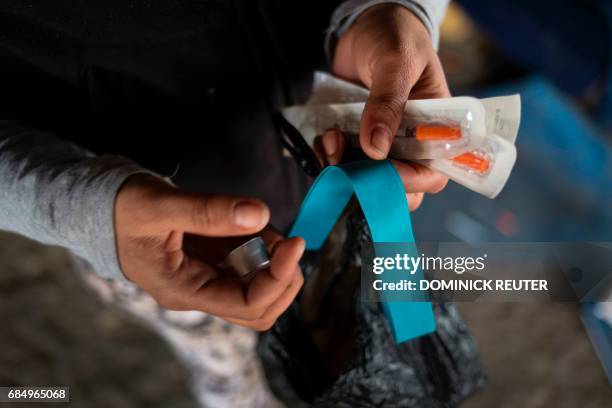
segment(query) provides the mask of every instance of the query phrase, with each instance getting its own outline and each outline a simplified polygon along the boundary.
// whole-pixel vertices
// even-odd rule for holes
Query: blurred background
[[[495,200],[490,200],[452,183],[440,194],[427,199],[413,219],[416,237],[424,241],[584,241],[612,242],[612,1],[461,0],[451,4],[442,28],[440,55],[453,94],[487,96],[520,93],[522,104],[521,125],[517,141],[518,159],[507,185]],[[489,387],[464,405],[468,407],[612,407],[612,309],[604,304],[536,303],[502,303],[476,304],[462,303],[460,308],[477,343],[489,380]]]
[[[499,198],[489,200],[451,183],[443,193],[427,199],[414,218],[415,235],[424,241],[612,241],[612,2],[605,0],[560,0],[554,1],[502,0],[464,0],[452,3],[442,28],[440,55],[453,93],[482,96],[521,93],[522,121],[517,144],[519,155],[513,174]],[[187,391],[187,374],[163,340],[119,309],[102,303],[75,275],[65,250],[46,247],[13,235],[0,232],[0,384],[70,384],[72,394],[82,396],[73,406],[156,406],[195,407],[195,401]],[[465,407],[612,407],[612,308],[599,304],[478,304],[459,305],[477,343],[490,381],[486,390],[466,403]]]

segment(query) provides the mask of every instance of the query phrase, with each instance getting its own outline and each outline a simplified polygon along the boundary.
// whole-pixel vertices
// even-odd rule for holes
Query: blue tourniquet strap
[[[320,249],[353,194],[357,197],[369,227],[374,243],[415,243],[406,197],[401,180],[392,164],[388,161],[377,161],[367,160],[336,166],[331,166],[324,169],[315,181],[302,204],[301,209],[289,235],[304,237],[307,249]],[[431,302],[385,301],[383,295],[383,307],[397,344],[434,331],[435,323]],[[422,279],[422,270],[407,278],[417,281]],[[381,256],[375,246],[376,255]]]

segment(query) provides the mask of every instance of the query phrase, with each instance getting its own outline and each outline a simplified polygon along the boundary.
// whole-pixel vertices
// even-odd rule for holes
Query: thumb
[[[249,198],[215,195],[207,195],[181,191],[177,191],[162,201],[162,218],[161,223],[166,228],[173,230],[179,230],[194,234],[209,236],[231,236],[252,234],[259,231],[269,223],[270,213],[268,207],[260,200]]]
[[[370,94],[366,102],[361,121],[360,136],[360,144],[365,153],[373,159],[385,159],[388,153],[393,139],[401,123],[406,102],[409,97],[412,88],[423,71],[424,67],[418,67],[413,64],[399,62],[396,60],[390,63],[377,63],[373,70]]]

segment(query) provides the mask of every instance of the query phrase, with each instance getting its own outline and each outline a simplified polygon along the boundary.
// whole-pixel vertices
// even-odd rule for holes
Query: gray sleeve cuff
[[[75,218],[81,222],[81,229],[76,225],[66,225],[67,247],[77,255],[90,262],[93,268],[100,277],[108,279],[114,279],[127,280],[120,267],[114,224],[114,218],[115,200],[120,189],[128,178],[137,174],[148,174],[158,176],[154,173],[144,169],[127,159],[116,156],[100,156],[92,160],[89,174],[84,175],[82,183],[75,184],[70,192],[70,198],[73,203],[75,212],[81,216]],[[70,238],[78,238],[78,236],[89,237],[89,241],[77,242]]]
[[[336,39],[340,37],[354,22],[367,9],[376,5],[387,3],[393,3],[401,5],[407,8],[411,11],[421,20],[428,30],[432,39],[433,46],[437,50],[439,42],[439,26],[445,13],[448,0],[349,0],[342,3],[335,11],[332,16],[325,40],[325,49],[327,57],[331,62]]]
[[[15,232],[43,243],[63,246],[90,262],[100,276],[106,278],[125,279],[120,267],[117,253],[114,223],[114,211],[116,195],[128,177],[140,173],[156,175],[125,158],[116,156],[96,156],[86,150],[57,138],[51,134],[22,126],[13,122],[0,121],[0,229]]]

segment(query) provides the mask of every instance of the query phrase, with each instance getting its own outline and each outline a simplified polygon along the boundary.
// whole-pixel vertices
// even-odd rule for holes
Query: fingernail
[[[234,208],[234,220],[235,224],[241,227],[246,228],[252,228],[260,226],[262,224],[263,214],[264,212],[261,205],[254,202],[248,201],[243,201],[237,203]]]
[[[338,149],[338,132],[334,130],[325,132],[323,136],[323,140],[322,140],[325,151],[327,156],[331,156],[335,154]]]
[[[373,146],[382,156],[382,158],[386,157],[390,148],[392,136],[389,130],[385,127],[379,125],[375,127],[371,134],[371,142]]]

